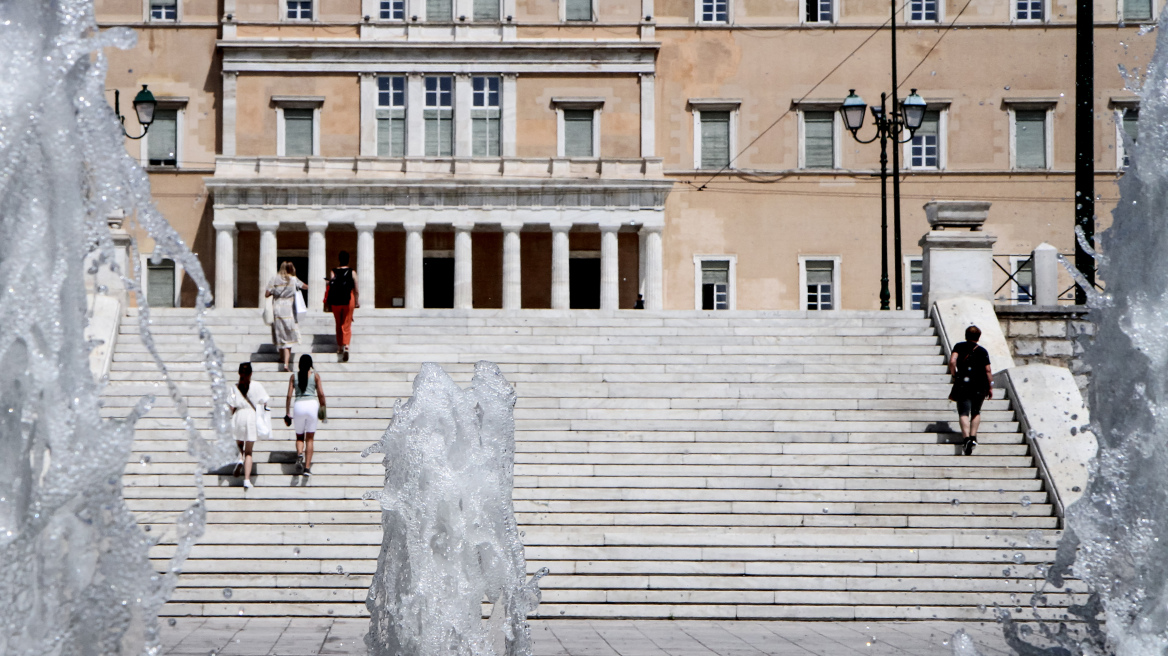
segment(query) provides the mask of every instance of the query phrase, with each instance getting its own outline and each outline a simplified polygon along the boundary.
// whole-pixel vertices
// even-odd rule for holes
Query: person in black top
[[[981,335],[981,330],[972,324],[965,332],[965,341],[954,346],[949,361],[949,372],[953,379],[953,385],[949,398],[957,403],[960,427],[963,440],[963,453],[970,456],[977,445],[977,437],[980,420],[980,411],[983,401],[991,398],[993,385],[992,371],[988,352],[977,343]]]
[[[339,266],[331,271],[328,280],[329,285],[325,303],[334,316],[336,327],[336,339],[339,359],[344,362],[349,361],[349,345],[351,337],[351,325],[353,317],[353,310],[360,307],[357,274],[349,266],[350,257],[347,251],[341,251],[339,255]]]

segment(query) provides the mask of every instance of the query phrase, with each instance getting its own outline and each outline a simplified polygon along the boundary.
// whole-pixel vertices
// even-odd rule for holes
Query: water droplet
[[[295,547],[293,550],[294,555],[299,555],[301,550],[300,549],[299,547]]]
[[[951,505],[955,507],[960,505],[961,502],[957,499],[952,499],[951,504]]]
[[[1012,559],[1014,563],[1019,565],[1024,564],[1026,560],[1025,556],[1022,552],[1018,552],[1014,554]]]
[[[1002,573],[1003,577],[1009,577],[1011,572],[1010,568],[1006,568],[1002,570]]]
[[[344,573],[343,566],[339,565],[336,567],[336,571],[338,574],[342,574]]]
[[[330,615],[334,614],[334,609],[330,609],[332,608],[328,609],[327,613]]]
[[[168,625],[173,627],[177,624],[177,620],[174,618],[169,618],[167,621]]]
[[[1029,496],[1023,496],[1021,499],[1021,503],[1022,507],[1027,508],[1031,507],[1031,500]]]
[[[979,604],[978,607],[979,612],[985,613],[986,609],[986,608],[985,604]]]
[[[144,466],[151,464],[151,456],[147,455],[142,455],[139,460],[139,464]]]
[[[222,589],[222,596],[226,599],[230,599],[233,595],[233,591],[230,587]]]
[[[825,508],[822,509],[822,513],[827,514],[829,511],[829,509],[825,507]]]

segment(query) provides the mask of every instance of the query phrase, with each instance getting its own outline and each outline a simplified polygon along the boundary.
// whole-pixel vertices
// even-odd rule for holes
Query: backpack
[[[334,276],[329,286],[327,299],[328,305],[342,306],[346,306],[350,304],[354,287],[354,283],[351,269],[347,268],[339,268],[333,270]]]

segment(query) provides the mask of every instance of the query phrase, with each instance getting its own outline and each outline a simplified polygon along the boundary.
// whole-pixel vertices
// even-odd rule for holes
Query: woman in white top
[[[310,355],[304,354],[299,358],[298,373],[290,377],[287,395],[285,425],[293,425],[296,436],[297,462],[300,473],[305,476],[311,476],[311,467],[314,448],[314,438],[319,419],[325,419],[326,401],[320,376],[313,368],[313,361]]]
[[[232,411],[232,425],[234,435],[243,458],[243,462],[235,468],[234,476],[243,476],[243,485],[245,489],[253,487],[250,479],[253,462],[253,446],[259,434],[258,426],[259,414],[267,412],[270,398],[260,383],[251,381],[252,369],[250,362],[242,362],[239,367],[239,383],[231,388],[228,402]]]
[[[291,347],[299,344],[300,337],[295,309],[295,296],[302,289],[307,289],[307,285],[297,278],[294,265],[289,261],[285,261],[281,264],[279,273],[270,280],[265,292],[265,297],[273,297],[273,329],[276,346],[280,350],[282,362],[281,371],[290,371]]]

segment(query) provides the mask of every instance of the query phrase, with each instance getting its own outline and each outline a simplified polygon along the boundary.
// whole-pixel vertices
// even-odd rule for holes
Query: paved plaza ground
[[[830,656],[906,654],[924,656],[950,653],[949,637],[961,627],[972,636],[985,656],[1009,655],[997,623],[921,622],[823,622],[549,620],[532,622],[535,656]],[[265,618],[177,618],[173,627],[163,622],[164,656],[280,656],[365,655],[363,639],[369,621],[361,619]]]

